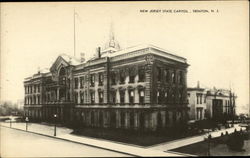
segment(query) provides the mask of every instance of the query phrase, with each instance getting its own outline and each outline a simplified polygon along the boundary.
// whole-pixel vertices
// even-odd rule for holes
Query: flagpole
[[[75,58],[76,48],[76,42],[75,29],[75,7],[74,10],[74,56]]]

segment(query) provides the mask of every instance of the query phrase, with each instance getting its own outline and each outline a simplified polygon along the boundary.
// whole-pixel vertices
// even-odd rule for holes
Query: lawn
[[[173,140],[178,139],[185,137],[184,135],[179,135],[175,133],[169,131],[161,132],[148,132],[130,131],[122,129],[113,129],[93,128],[83,128],[81,129],[74,130],[72,134],[90,137],[108,140],[131,144],[142,146],[149,146]]]

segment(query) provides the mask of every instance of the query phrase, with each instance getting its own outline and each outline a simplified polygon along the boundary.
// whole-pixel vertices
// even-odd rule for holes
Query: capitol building
[[[152,45],[141,45],[124,49],[121,49],[113,35],[107,43],[106,47],[102,48],[98,47],[95,56],[86,62],[83,55],[80,59],[64,54],[60,54],[48,71],[39,71],[30,77],[24,79],[25,94],[24,103],[25,116],[34,121],[51,122],[55,120],[54,115],[57,114],[57,121],[63,124],[76,124],[80,127],[120,128],[124,129],[156,131],[162,129],[170,128],[175,125],[186,122],[188,118],[187,81],[187,72],[188,64],[185,58],[172,54],[162,49]]]

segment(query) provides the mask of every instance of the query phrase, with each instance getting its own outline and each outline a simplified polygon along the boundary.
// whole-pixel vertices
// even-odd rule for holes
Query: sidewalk
[[[163,143],[149,147],[147,148],[150,149],[162,151],[166,151],[177,148],[188,145],[196,143],[203,141],[204,141],[205,137],[206,139],[208,135],[207,134],[203,134],[205,135],[195,136],[187,138],[180,139],[169,142]],[[213,138],[221,136],[221,133],[226,134],[226,130],[228,133],[228,134],[233,133],[235,129],[238,131],[242,128],[242,130],[243,130],[247,129],[244,127],[240,127],[240,126],[236,124],[234,127],[226,129],[223,129],[218,131],[210,132],[210,133],[212,137]]]
[[[190,155],[172,152],[164,152],[164,151],[140,147],[124,144],[113,142],[107,140],[103,140],[92,138],[80,136],[76,136],[71,134],[72,130],[64,127],[57,127],[57,136],[55,137],[53,136],[54,132],[54,127],[52,126],[45,125],[32,123],[28,123],[28,132],[36,133],[38,134],[56,138],[68,141],[74,142],[91,146],[95,147],[109,150],[119,152],[136,156],[150,157],[159,156],[190,156]],[[12,123],[12,128],[13,128],[21,130],[26,130],[26,124],[24,123]],[[1,123],[1,126],[10,127],[10,123]]]

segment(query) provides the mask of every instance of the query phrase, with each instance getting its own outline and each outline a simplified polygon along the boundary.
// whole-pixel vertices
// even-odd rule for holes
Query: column
[[[78,93],[77,98],[78,96],[77,100],[77,103],[82,103],[80,102],[81,92],[80,91],[76,92]]]
[[[97,89],[94,94],[95,96],[95,103],[99,103],[99,91]]]
[[[117,88],[116,93],[116,103],[120,103],[120,92]]]
[[[134,100],[135,98],[134,103],[139,103],[139,92],[137,86],[134,90]]]
[[[151,76],[152,72],[152,65],[147,65],[145,68],[145,83],[146,81],[145,88],[145,103],[149,103],[153,102],[151,100],[151,93],[152,91],[151,86],[152,74]]]
[[[59,88],[57,88],[57,96],[56,100],[59,101]]]
[[[103,73],[103,83],[104,87],[103,96],[103,103],[108,103],[109,101],[109,96],[108,92],[109,84],[108,85],[109,81],[108,82],[109,78],[109,75],[108,77],[107,71]]]

